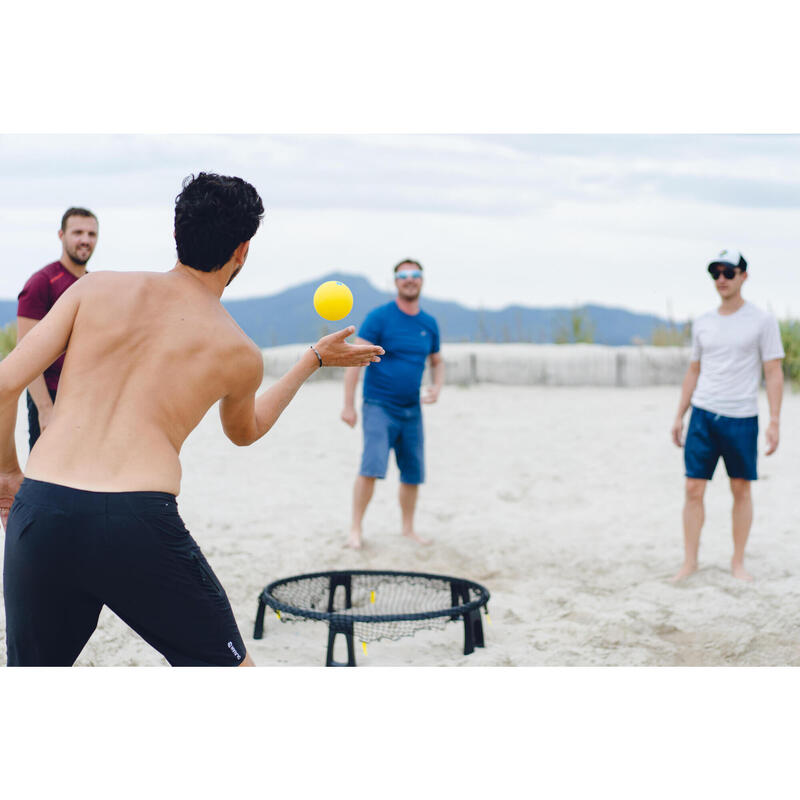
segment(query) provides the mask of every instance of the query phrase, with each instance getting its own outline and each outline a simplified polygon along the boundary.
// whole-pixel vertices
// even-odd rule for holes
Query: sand
[[[283,623],[268,613],[263,640],[252,639],[258,595],[266,584],[280,577],[328,569],[385,569],[429,572],[464,577],[485,585],[491,593],[485,647],[463,656],[463,628],[459,623],[396,641],[381,640],[357,649],[358,666],[800,665],[797,618],[800,588],[795,501],[800,463],[800,395],[785,396],[780,450],[765,459],[762,433],[759,443],[761,480],[754,486],[755,517],[746,562],[756,581],[749,585],[731,577],[730,493],[722,464],[708,489],[700,571],[678,586],[667,581],[681,563],[682,453],[670,443],[669,430],[678,398],[678,387],[622,388],[578,388],[490,385],[446,386],[437,405],[425,408],[428,480],[420,493],[417,530],[435,541],[424,548],[400,537],[396,465],[378,488],[365,520],[365,547],[360,553],[342,548],[349,522],[352,484],[360,455],[361,433],[338,421],[343,388],[333,381],[305,385],[272,432],[251,448],[236,448],[223,437],[214,407],[184,445],[180,511],[227,591],[248,650],[259,666],[324,665],[327,630],[321,622]],[[77,665],[165,665],[165,660],[105,608],[96,631],[79,657]],[[19,453],[24,454],[26,419],[18,420]],[[0,660],[5,661],[4,617],[0,609]]]

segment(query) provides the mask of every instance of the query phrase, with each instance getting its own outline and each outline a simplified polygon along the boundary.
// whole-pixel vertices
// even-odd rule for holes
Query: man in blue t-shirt
[[[361,548],[363,515],[373,494],[376,479],[385,477],[390,449],[394,449],[400,476],[399,500],[402,514],[402,534],[422,544],[430,543],[414,531],[414,517],[419,485],[424,482],[424,442],[421,403],[436,403],[444,381],[444,363],[441,356],[438,326],[434,318],[420,309],[419,302],[423,279],[421,264],[405,259],[394,267],[397,298],[371,311],[359,330],[357,342],[379,345],[386,351],[381,361],[370,365],[365,376],[363,391],[363,415],[364,447],[360,470],[354,486],[352,526],[346,545],[356,549]],[[346,370],[344,408],[341,415],[343,421],[353,428],[357,421],[354,399],[361,367],[351,367]],[[426,361],[432,366],[433,386],[427,387],[420,399],[420,388]]]

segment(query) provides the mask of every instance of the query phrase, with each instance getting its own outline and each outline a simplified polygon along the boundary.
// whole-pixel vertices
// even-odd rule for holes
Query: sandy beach
[[[667,581],[681,563],[682,452],[670,443],[669,430],[678,398],[678,386],[635,388],[447,385],[438,404],[425,408],[428,480],[421,491],[417,517],[419,532],[435,541],[424,548],[399,536],[398,473],[393,462],[366,515],[364,550],[356,552],[342,548],[349,522],[351,489],[360,454],[361,434],[338,421],[343,390],[337,381],[317,381],[304,387],[272,431],[252,448],[238,449],[225,439],[214,407],[184,445],[180,512],[227,591],[248,650],[259,666],[324,665],[327,630],[321,622],[282,623],[269,612],[262,641],[252,639],[258,595],[266,584],[280,577],[329,569],[409,570],[458,576],[477,581],[490,589],[490,624],[484,621],[486,647],[464,657],[461,623],[396,641],[380,640],[356,652],[359,666],[485,666],[538,665],[721,666],[800,665],[797,625],[800,581],[794,501],[800,469],[800,395],[785,394],[780,448],[773,457],[764,458],[763,431],[759,442],[760,479],[754,487],[755,516],[746,562],[756,581],[748,585],[731,578],[730,492],[722,463],[708,489],[700,571],[678,586]],[[76,662],[80,665],[166,665],[164,659],[104,607],[97,630]],[[17,429],[19,454],[26,455],[26,419],[20,412]],[[5,620],[0,608],[0,660],[5,661]]]

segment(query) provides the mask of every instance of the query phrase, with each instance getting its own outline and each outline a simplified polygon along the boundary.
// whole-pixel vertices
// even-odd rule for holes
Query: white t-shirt
[[[692,405],[716,414],[738,418],[758,416],[758,391],[761,380],[762,362],[785,357],[778,324],[772,315],[759,309],[747,301],[735,313],[723,316],[717,309],[700,316],[692,326],[691,362],[700,361],[700,374],[691,401]]]

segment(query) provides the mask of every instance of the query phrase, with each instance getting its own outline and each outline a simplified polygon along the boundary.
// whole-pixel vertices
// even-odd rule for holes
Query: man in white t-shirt
[[[722,250],[707,267],[722,302],[718,308],[699,317],[693,325],[690,364],[683,382],[677,417],[672,428],[674,444],[681,446],[684,414],[691,404],[692,412],[684,446],[686,489],[683,516],[685,560],[673,581],[681,580],[696,571],[700,536],[704,520],[704,492],[720,457],[724,460],[733,496],[733,531],[734,551],[731,565],[734,578],[753,580],[744,568],[744,553],[753,517],[750,482],[757,479],[758,392],[763,367],[770,418],[766,434],[766,455],[774,454],[779,442],[779,419],[783,388],[782,360],[784,354],[777,319],[743,299],[741,289],[748,276],[746,261],[737,250]]]

